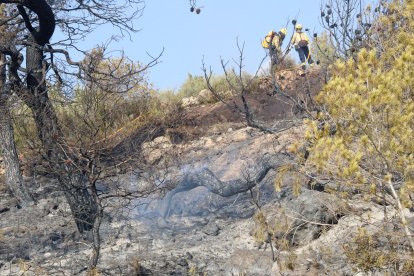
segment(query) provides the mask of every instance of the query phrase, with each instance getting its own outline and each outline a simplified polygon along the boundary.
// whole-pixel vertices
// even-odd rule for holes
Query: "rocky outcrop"
[[[187,108],[193,106],[199,105],[200,104],[199,100],[195,97],[191,96],[192,97],[187,97],[182,99],[181,104],[181,105],[183,108]]]
[[[149,164],[153,164],[159,160],[170,150],[172,146],[172,142],[168,136],[160,136],[151,141],[143,143],[141,147],[142,151],[142,154],[145,159]]]
[[[270,205],[263,209],[271,227],[274,239],[279,240],[285,240],[289,242],[289,246],[294,247],[303,246],[320,237],[322,233],[327,231],[333,227],[345,213],[349,212],[349,207],[335,197],[331,195],[313,190],[309,190],[304,188],[300,194],[296,196],[290,194],[286,194],[281,199],[278,205],[278,208],[274,208]]]
[[[232,255],[226,262],[225,267],[224,275],[243,275],[266,276],[270,276],[277,275],[278,272],[280,272],[277,266],[277,263],[273,262],[271,252],[263,252],[256,250],[245,250],[237,249]]]
[[[216,101],[214,95],[211,91],[207,89],[204,89],[200,91],[197,97],[199,102],[202,103],[208,103]]]
[[[380,228],[376,225],[383,219],[383,208],[363,201],[350,201],[344,205],[334,195],[312,189],[302,180],[298,181],[293,174],[286,173],[280,192],[274,190],[274,181],[280,165],[293,162],[284,152],[287,147],[302,134],[302,128],[292,129],[278,135],[265,134],[250,128],[232,129],[221,127],[219,131],[213,131],[207,136],[189,142],[173,143],[167,134],[156,138],[142,146],[147,161],[156,174],[149,171],[120,175],[99,185],[109,190],[114,186],[134,188],[155,183],[159,185],[169,184],[171,188],[164,201],[161,194],[156,194],[130,202],[127,209],[121,200],[112,199],[105,202],[105,214],[101,230],[102,238],[101,258],[98,267],[106,273],[125,275],[187,275],[195,274],[222,275],[330,275],[351,273],[353,268],[348,265],[343,250],[343,243],[350,240],[360,227],[371,227],[373,233]],[[0,216],[0,275],[21,274],[27,269],[26,274],[54,275],[62,272],[68,275],[84,275],[91,249],[89,237],[79,235],[63,197],[50,180],[36,177],[37,188],[34,193],[38,203],[28,209],[18,209],[10,202],[8,196],[0,197],[0,207],[5,207]],[[275,259],[267,242],[259,242],[254,233],[259,226],[253,215],[260,210],[265,216],[271,235]],[[408,215],[409,223],[413,224],[414,219]],[[167,158],[171,162],[161,162]],[[330,250],[333,254],[325,254]]]
[[[283,165],[286,165],[290,161],[287,155],[281,154],[275,156],[267,156],[259,160],[259,166],[255,169],[256,173],[255,177],[251,179],[240,179],[223,182],[211,171],[207,167],[197,171],[193,171],[186,174],[174,189],[167,194],[164,200],[164,206],[162,209],[161,213],[164,217],[168,215],[172,198],[177,193],[188,191],[200,186],[206,187],[209,192],[216,194],[222,197],[229,197],[246,192],[252,189],[262,181],[266,176],[270,169],[274,170]]]
[[[212,103],[220,101],[220,99],[228,99],[234,96],[235,96],[230,90],[224,91],[218,91],[216,95],[211,92],[211,91],[207,89],[202,89],[198,94],[197,98],[199,102],[204,104],[207,103]]]

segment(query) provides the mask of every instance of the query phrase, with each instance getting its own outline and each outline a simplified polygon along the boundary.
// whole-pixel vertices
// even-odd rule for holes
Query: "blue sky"
[[[320,1],[306,0],[257,0],[253,1],[233,0],[198,0],[197,4],[203,8],[199,15],[190,12],[190,5],[188,0],[148,0],[142,17],[136,20],[133,24],[142,31],[132,34],[131,39],[125,38],[117,43],[113,43],[111,49],[122,49],[131,59],[143,62],[149,61],[146,51],[155,56],[165,47],[165,52],[161,58],[162,62],[149,70],[149,80],[158,89],[178,89],[187,77],[188,73],[200,76],[203,56],[207,65],[212,67],[214,73],[221,73],[220,56],[227,61],[238,57],[236,38],[241,42],[245,42],[245,70],[251,73],[255,71],[265,53],[259,42],[265,34],[272,29],[278,29],[286,25],[289,19],[288,32],[288,38],[294,30],[290,21],[297,16],[301,24],[312,31],[321,29],[319,25]],[[117,33],[109,26],[104,26],[93,34],[83,43],[82,47],[91,48],[95,43],[99,44],[104,42],[112,35]]]

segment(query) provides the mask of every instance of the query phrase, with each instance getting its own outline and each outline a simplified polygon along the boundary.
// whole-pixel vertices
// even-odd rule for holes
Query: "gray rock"
[[[192,106],[198,105],[200,104],[199,100],[195,97],[191,96],[192,97],[187,97],[182,99],[181,105],[184,109],[185,108]]]
[[[225,270],[224,275],[238,275],[261,276],[267,276],[276,275],[273,270],[274,263],[270,252],[264,252],[253,250],[236,250],[232,256],[228,260],[225,265]]]
[[[215,222],[210,221],[203,229],[202,231],[207,235],[211,236],[215,236],[219,235],[221,229],[220,228]]]
[[[179,265],[184,267],[188,267],[189,264],[188,263],[186,259],[182,258],[178,260],[177,263]]]
[[[191,260],[193,259],[193,255],[191,253],[187,252],[186,252],[185,256],[186,254],[186,259]]]
[[[337,224],[339,218],[343,215],[344,205],[333,196],[329,194],[312,190],[304,189],[298,197],[288,197],[281,201],[281,208],[277,211],[278,213],[272,218],[272,225],[275,225],[279,229],[275,234],[275,238],[285,238],[291,242],[291,245],[298,246],[304,245],[318,238],[324,230],[330,230],[330,225],[334,225]],[[283,221],[287,221],[290,226],[288,231],[283,226],[279,227]]]
[[[54,243],[58,242],[62,238],[60,234],[56,233],[51,233],[49,237],[52,242]]]

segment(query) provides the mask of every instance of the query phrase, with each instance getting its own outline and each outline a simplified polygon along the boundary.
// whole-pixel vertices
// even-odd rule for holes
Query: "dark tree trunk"
[[[27,90],[20,95],[24,102],[29,106],[32,111],[40,140],[42,143],[50,168],[51,173],[57,177],[61,187],[70,206],[72,214],[76,222],[79,232],[92,230],[96,219],[97,207],[96,203],[88,190],[90,185],[86,171],[82,169],[82,165],[76,156],[67,145],[55,112],[47,93],[46,79],[46,65],[44,59],[44,48],[53,34],[55,23],[53,12],[45,0],[26,0],[23,5],[30,9],[38,15],[39,23],[39,28],[33,28],[26,12],[23,6],[18,6],[19,11],[25,21],[26,27],[31,33],[26,50]]]
[[[16,199],[17,199],[20,206],[24,207],[31,204],[33,201],[33,199],[24,183],[21,172],[20,167],[19,161],[15,144],[14,140],[12,123],[8,108],[8,107],[0,103],[0,144],[2,149],[3,161],[5,168],[6,185]]]
[[[24,207],[33,202],[33,199],[24,183],[20,169],[20,165],[14,140],[12,120],[10,113],[8,99],[10,92],[6,86],[6,72],[5,57],[0,54],[0,144],[2,151],[3,159],[5,166],[6,185],[18,201],[19,205]]]
[[[24,96],[25,103],[29,106],[32,111],[37,128],[39,137],[41,141],[50,165],[51,173],[55,175],[58,179],[61,187],[70,206],[72,214],[76,222],[78,229],[81,233],[92,229],[96,218],[96,205],[88,189],[89,185],[87,175],[75,155],[67,145],[59,124],[56,114],[47,93],[46,83],[44,79],[43,56],[42,46],[35,44],[32,46],[27,47],[26,53],[27,67],[28,73],[27,80],[28,94]]]
[[[92,237],[93,241],[92,254],[90,259],[89,262],[88,270],[91,271],[96,268],[99,258],[100,254],[101,244],[100,227],[102,222],[103,216],[103,209],[102,202],[101,202],[96,189],[93,189],[92,194],[92,195],[94,199],[97,204],[97,213],[95,221],[95,224],[92,230]],[[94,182],[93,186],[96,187],[95,184]]]

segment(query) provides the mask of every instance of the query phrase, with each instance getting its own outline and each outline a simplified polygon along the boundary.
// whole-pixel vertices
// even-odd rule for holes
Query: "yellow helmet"
[[[275,34],[274,30],[270,30],[272,31],[269,31],[268,36],[273,36]]]
[[[281,33],[286,36],[287,32],[287,29],[286,28],[282,28],[280,31],[280,33]]]
[[[298,25],[297,23],[295,27],[296,29],[297,30],[302,30],[302,25],[298,23]]]

